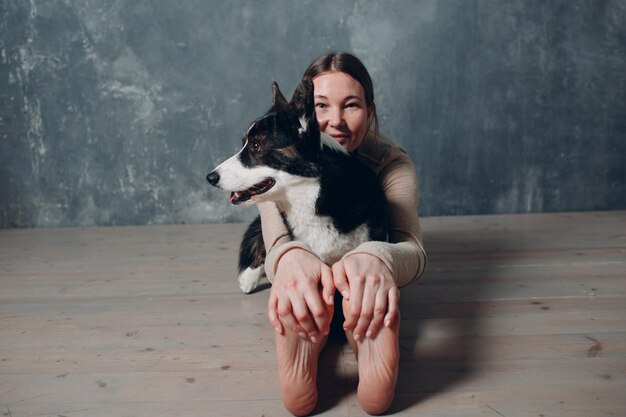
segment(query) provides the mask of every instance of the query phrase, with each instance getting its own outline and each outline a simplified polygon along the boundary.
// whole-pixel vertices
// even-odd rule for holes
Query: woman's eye
[[[326,105],[323,103],[317,103],[316,105],[315,103],[315,108],[318,109],[322,109],[326,108]]]
[[[360,107],[358,103],[354,102],[350,102],[352,103],[347,103],[346,106],[348,108],[358,108]]]

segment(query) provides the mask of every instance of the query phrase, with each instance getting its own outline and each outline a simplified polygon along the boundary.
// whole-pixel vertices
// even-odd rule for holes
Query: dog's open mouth
[[[251,198],[256,195],[262,194],[266,192],[274,186],[276,182],[273,178],[268,178],[245,190],[232,192],[230,198],[231,203],[237,205],[243,203]]]

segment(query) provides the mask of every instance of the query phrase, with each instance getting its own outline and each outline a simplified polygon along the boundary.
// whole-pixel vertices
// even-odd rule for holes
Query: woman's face
[[[363,87],[359,82],[346,73],[338,71],[323,72],[313,79],[314,89],[314,99],[316,114],[320,130],[333,138],[345,149],[350,152],[358,148],[363,141],[370,125],[371,110],[367,106]]]

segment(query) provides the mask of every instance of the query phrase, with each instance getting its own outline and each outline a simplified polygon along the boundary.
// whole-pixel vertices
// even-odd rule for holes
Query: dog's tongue
[[[232,192],[230,198],[231,203],[234,204],[238,204],[249,199],[251,197],[250,193],[246,190],[242,191],[240,191]]]

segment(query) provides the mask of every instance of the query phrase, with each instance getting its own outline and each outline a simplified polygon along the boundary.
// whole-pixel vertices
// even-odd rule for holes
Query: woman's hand
[[[378,258],[372,255],[362,253],[349,256],[335,263],[332,268],[335,287],[340,291],[345,299],[349,300],[349,306],[348,311],[344,311],[345,321],[343,326],[345,331],[352,331],[355,340],[359,341],[368,338],[375,338],[382,325],[390,328],[399,317],[398,307],[399,291],[389,268]]]
[[[332,309],[334,294],[334,285],[331,269],[316,256],[305,250],[296,248],[288,251],[280,258],[272,285],[268,305],[268,311],[269,321],[279,334],[283,334],[284,327],[295,331],[303,338],[316,342],[319,336],[328,334],[332,317]]]

